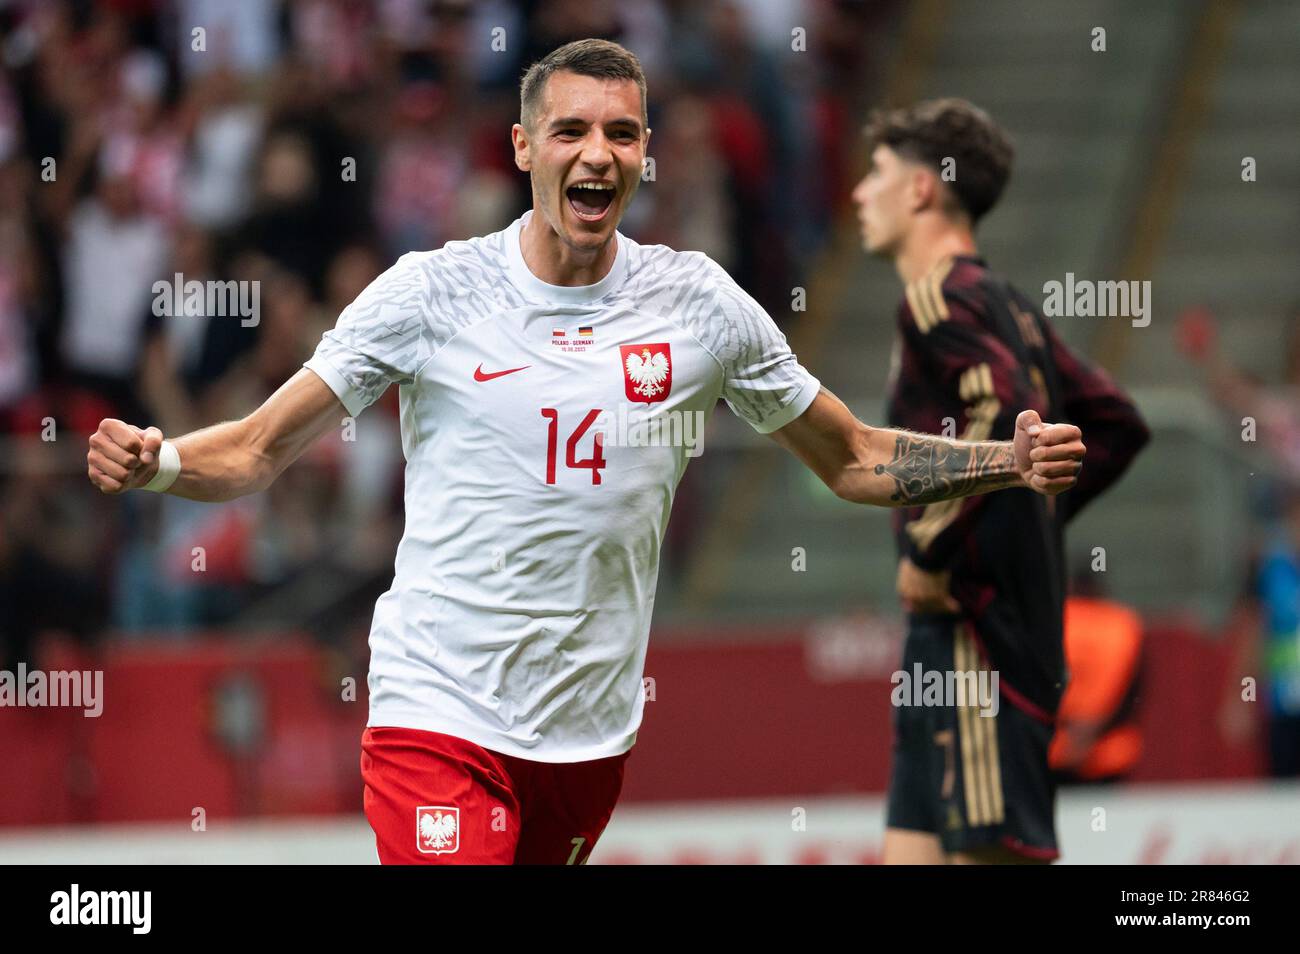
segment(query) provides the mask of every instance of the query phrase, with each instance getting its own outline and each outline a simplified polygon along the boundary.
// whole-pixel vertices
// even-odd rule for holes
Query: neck
[[[572,287],[595,284],[608,274],[614,262],[617,249],[615,237],[593,249],[576,248],[564,242],[535,207],[521,232],[521,249],[525,263],[536,277],[547,284]]]
[[[938,263],[944,259],[957,255],[977,255],[977,248],[970,228],[945,222],[920,224],[908,234],[901,251],[894,258],[895,269],[904,283],[909,284],[923,277]]]

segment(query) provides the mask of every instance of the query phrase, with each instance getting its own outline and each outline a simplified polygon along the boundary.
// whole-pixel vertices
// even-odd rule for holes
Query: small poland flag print
[[[436,854],[455,853],[459,847],[459,811],[458,807],[438,806],[417,806],[417,847],[420,852]]]
[[[649,403],[660,402],[667,398],[671,390],[672,374],[670,347],[668,343],[620,345],[620,355],[625,381],[626,396],[631,401]]]

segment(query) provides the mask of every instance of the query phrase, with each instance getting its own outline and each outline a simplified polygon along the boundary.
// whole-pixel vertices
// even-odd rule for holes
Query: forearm
[[[181,470],[168,493],[199,501],[223,501],[264,490],[295,460],[328,430],[338,424],[346,412],[330,390],[311,371],[301,370],[253,413],[239,421],[227,422],[193,432],[173,441],[180,456]]]
[[[174,495],[198,501],[219,502],[264,489],[345,413],[345,408],[319,376],[304,368],[278,389],[254,413],[238,421],[221,423],[167,442],[159,427],[140,428],[117,419],[105,418],[88,441],[87,470],[90,481],[103,493],[118,494],[137,489],[163,490]]]
[[[176,496],[204,502],[221,502],[266,489],[278,473],[273,459],[258,447],[253,435],[255,426],[252,417],[241,420],[225,422],[192,432],[173,441],[181,460],[180,473],[167,492]]]
[[[854,502],[896,507],[917,506],[1012,487],[1021,487],[1025,485],[1017,470],[1013,444],[1009,441],[970,442],[905,431],[864,427],[859,435],[856,459],[843,469],[836,493]]]
[[[950,567],[954,557],[962,549],[988,500],[987,495],[979,494],[960,499],[946,500],[922,507],[910,508],[909,520],[902,524],[899,534],[902,550],[916,567],[928,571],[938,571]],[[1016,414],[1013,408],[1032,403],[1032,396],[1019,394],[1016,384],[1002,382],[1012,374],[1000,370],[991,377],[988,388],[1000,385],[1012,394],[1005,405],[995,397],[976,396],[965,404],[964,417],[969,423],[958,440],[978,442],[1014,431]]]
[[[851,502],[893,507],[919,506],[1005,488],[1026,487],[1046,495],[1056,495],[1075,485],[1085,450],[1078,427],[1067,424],[1044,424],[1032,408],[1017,415],[1013,442],[977,442],[956,440],[905,431],[872,428],[857,420],[840,400],[824,388],[804,413],[769,436],[796,455],[838,496]]]

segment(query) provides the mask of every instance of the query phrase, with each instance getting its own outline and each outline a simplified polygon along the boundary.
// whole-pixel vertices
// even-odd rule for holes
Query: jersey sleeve
[[[1059,496],[1058,501],[1067,520],[1072,520],[1084,507],[1118,480],[1150,439],[1150,431],[1134,402],[1106,372],[1069,348],[1049,322],[1045,322],[1045,336],[1060,380],[1062,407],[1066,420],[1081,427],[1087,452],[1082,470],[1074,487]]]
[[[324,334],[314,354],[304,365],[318,375],[333,391],[351,415],[355,416],[379,398],[391,383],[408,383],[431,353],[431,345],[426,330],[429,326],[430,299],[427,279],[415,258],[408,254],[379,276],[342,312],[335,327]]]
[[[757,302],[739,287],[721,267],[714,264],[715,313],[711,316],[716,337],[715,356],[723,366],[724,376],[722,395],[730,409],[760,433],[768,434],[788,424],[808,409],[820,390],[820,382],[801,365],[773,320]]]

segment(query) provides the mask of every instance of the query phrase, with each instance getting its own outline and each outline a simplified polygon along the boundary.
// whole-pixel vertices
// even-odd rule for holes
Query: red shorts
[[[464,739],[440,733],[398,727],[371,727],[363,733],[361,762],[365,815],[375,833],[379,860],[386,864],[583,864],[606,826],[621,789],[627,753],[597,760],[572,763],[543,763],[492,752]]]

